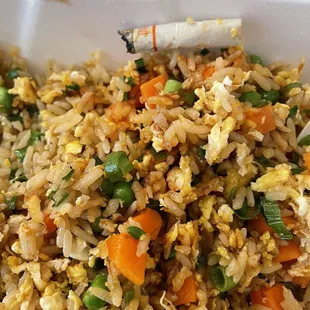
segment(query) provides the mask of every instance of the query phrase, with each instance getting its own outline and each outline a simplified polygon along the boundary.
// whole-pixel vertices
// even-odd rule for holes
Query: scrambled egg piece
[[[208,136],[208,143],[202,147],[205,149],[205,157],[209,165],[212,165],[219,157],[221,153],[225,148],[228,144],[228,140],[230,132],[234,129],[236,122],[237,121],[233,118],[231,117],[227,117],[221,124],[220,122],[214,125],[209,135]]]
[[[250,155],[251,151],[250,150],[245,143],[240,144],[240,143],[237,144],[236,153],[236,161],[240,168],[238,171],[238,173],[242,176],[244,176],[248,171],[248,164],[246,163],[251,163],[253,159],[253,155]]]
[[[35,285],[38,290],[42,292],[45,288],[47,285],[49,280],[52,276],[52,274],[50,270],[45,266],[41,266],[41,264],[37,262],[31,262],[27,264],[27,269],[31,275]]]
[[[14,88],[10,89],[9,93],[14,95],[18,95],[20,100],[25,101],[23,102],[28,103],[32,104],[36,103],[37,96],[36,95],[36,87],[35,82],[31,81],[28,77],[17,77],[14,81]]]
[[[231,98],[234,98],[226,89],[223,83],[221,83],[217,81],[215,81],[210,91],[211,92],[213,92],[215,97],[215,101],[214,112],[217,113],[220,107],[223,107],[227,112],[231,112],[232,110],[232,108],[229,102],[230,97]]]
[[[16,300],[17,303],[21,303],[27,300],[30,300],[32,296],[34,289],[34,285],[29,272],[25,272],[25,273],[22,278],[23,278],[22,284],[19,287],[17,292],[15,296]],[[13,307],[13,305],[11,309],[15,308]]]
[[[68,266],[67,270],[66,268],[66,273],[69,279],[69,283],[71,283],[75,285],[78,285],[79,283],[87,281],[87,271],[84,267],[82,262],[78,263],[80,264],[76,264],[72,266]]]
[[[82,149],[82,147],[81,143],[77,140],[74,141],[69,143],[65,145],[65,151],[66,153],[70,153],[76,155],[80,153],[81,153]]]
[[[215,230],[209,222],[209,218],[210,219],[212,213],[213,207],[216,203],[216,196],[212,195],[213,196],[208,196],[204,197],[199,201],[198,206],[200,209],[202,213],[202,217],[201,215],[200,220],[206,230],[206,231],[211,232]]]
[[[43,221],[43,215],[41,211],[41,207],[40,204],[41,200],[40,199],[37,195],[34,195],[27,199],[25,205],[31,218],[37,223],[42,223]]]
[[[290,176],[290,166],[286,164],[282,164],[272,168],[268,168],[266,173],[262,176],[255,181],[257,182],[251,183],[251,187],[253,191],[261,192],[265,192],[270,190],[274,190],[278,188],[280,188],[289,180]]]
[[[79,310],[83,305],[83,303],[81,299],[71,290],[70,289],[68,296],[67,303],[71,305],[70,309],[77,310]]]
[[[86,76],[77,71],[64,71],[60,73],[53,73],[49,78],[50,81],[60,81],[64,83],[66,85],[71,85],[74,83],[79,84],[77,85],[82,86],[84,85],[86,80]]]
[[[40,299],[39,303],[43,310],[56,310],[54,309],[61,310],[65,310],[66,308],[66,302],[64,297],[59,289],[57,289],[54,283],[50,283],[45,289],[43,295]]]
[[[63,95],[63,90],[65,90],[65,87],[61,88],[55,88],[45,87],[40,90],[37,93],[39,97],[42,102],[48,104],[52,104],[55,98]]]

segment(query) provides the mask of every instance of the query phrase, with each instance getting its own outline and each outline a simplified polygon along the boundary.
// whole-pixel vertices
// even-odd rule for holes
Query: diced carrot
[[[56,231],[57,227],[54,222],[54,219],[51,219],[49,215],[45,217],[43,221],[47,229],[47,234],[51,233],[55,231]]]
[[[275,120],[273,114],[273,108],[269,105],[259,108],[252,108],[246,111],[245,110],[246,118],[252,121],[256,124],[256,129],[262,133],[265,134],[273,130],[275,130]]]
[[[304,165],[307,169],[308,170],[310,171],[310,153],[304,153],[303,155]]]
[[[139,258],[136,254],[138,244],[138,240],[136,240],[129,235],[125,234],[115,234],[108,238],[106,242],[108,249],[108,256],[112,263],[114,263],[119,272],[125,276],[128,279],[137,285],[141,285],[144,281],[144,277],[146,266],[146,254],[142,254]]]
[[[193,303],[197,301],[197,284],[195,279],[193,275],[187,278],[186,278],[182,286],[179,291],[178,291],[174,294],[177,296],[177,300],[172,303],[176,306],[177,306],[189,303]]]
[[[214,74],[215,70],[215,66],[207,66],[203,73],[203,77],[206,78],[210,77]]]
[[[167,80],[167,79],[164,75],[160,75],[156,77],[141,85],[140,88],[141,93],[144,99],[145,100],[146,100],[151,97],[157,95],[159,92],[157,88],[154,86],[159,83],[160,83],[164,86]]]
[[[142,228],[145,232],[150,234],[151,241],[156,239],[161,227],[162,223],[163,223],[160,214],[156,211],[149,208],[146,208],[136,216],[133,217],[134,221],[138,222],[140,223]]]
[[[272,228],[268,225],[264,217],[260,214],[255,218],[249,221],[249,225],[256,231],[261,235],[267,231],[269,231],[270,233],[274,233],[273,232]]]
[[[283,291],[283,286],[278,284],[271,287],[266,287],[256,291],[252,291],[250,295],[251,300],[252,304],[257,305],[262,305],[269,308],[273,310],[284,310],[280,303],[284,300]]]
[[[274,260],[276,263],[280,263],[288,261],[295,259],[297,259],[302,253],[299,247],[294,241],[290,240],[286,242],[288,242],[288,245],[283,246],[279,246],[278,251],[279,249],[279,253],[275,256]]]
[[[303,288],[306,288],[307,287],[310,280],[310,278],[308,277],[293,277],[292,282],[299,285]]]

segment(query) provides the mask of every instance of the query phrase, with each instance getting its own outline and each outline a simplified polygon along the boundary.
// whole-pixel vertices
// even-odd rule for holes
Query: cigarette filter
[[[122,38],[126,43],[127,51],[131,53],[153,52],[170,49],[187,48],[205,48],[226,47],[238,44],[241,39],[241,31],[242,23],[241,19],[216,19],[218,20],[200,21],[191,23],[185,22],[165,24],[127,30],[118,31]]]

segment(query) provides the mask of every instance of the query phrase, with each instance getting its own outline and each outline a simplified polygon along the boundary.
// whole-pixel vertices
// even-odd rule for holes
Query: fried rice
[[[145,55],[110,74],[102,65],[99,51],[92,54],[90,60],[79,66],[64,67],[50,60],[46,76],[40,76],[28,71],[26,62],[15,48],[0,57],[0,133],[0,191],[1,300],[0,309],[125,309],[129,310],[150,309],[250,309],[254,310],[287,309],[310,309],[310,242],[310,218],[309,201],[310,179],[310,128],[306,128],[310,115],[310,86],[299,81],[304,62],[294,69],[280,62],[266,66],[258,56],[247,54],[240,45],[217,52],[205,50],[183,54],[177,51]]]

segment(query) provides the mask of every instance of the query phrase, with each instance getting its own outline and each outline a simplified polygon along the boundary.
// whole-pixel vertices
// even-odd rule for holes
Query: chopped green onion
[[[114,183],[115,182],[121,181],[123,179],[123,175],[130,172],[133,168],[133,164],[129,161],[127,156],[125,152],[119,151],[108,154],[104,162],[104,168],[108,178],[110,182]]]
[[[142,58],[135,60],[136,67],[139,72],[142,73],[146,73],[147,71],[145,67],[144,61],[143,58]]]
[[[106,301],[99,298],[95,296],[87,289],[85,293],[83,295],[82,300],[87,309],[92,310],[97,310],[103,308],[104,308],[107,303]],[[96,276],[96,278],[92,281],[91,286],[92,287],[96,287],[108,290],[107,285],[106,287],[107,277],[105,274],[101,274]]]
[[[300,155],[296,152],[292,152],[292,157],[291,162],[297,165],[299,164]]]
[[[12,115],[8,115],[7,118],[10,122],[20,121],[22,122],[23,120],[21,116],[19,115],[21,114],[10,114]]]
[[[235,196],[236,190],[237,192],[237,187],[235,186],[230,190],[229,197],[232,201],[233,200]]]
[[[126,292],[124,297],[125,305],[127,305],[133,300],[134,296],[134,290],[131,290]]]
[[[304,169],[300,167],[296,167],[298,168],[291,168],[292,175],[300,174],[300,173],[304,171]]]
[[[273,103],[279,102],[278,101],[280,97],[280,92],[276,90],[267,91],[263,90],[262,90],[259,92],[262,97],[262,99],[264,99]]]
[[[48,199],[55,202],[54,196],[56,193],[56,191],[51,191],[47,197]]]
[[[95,166],[103,164],[103,161],[97,156],[94,157],[95,161]]]
[[[80,88],[79,84],[75,83],[74,83],[70,85],[66,85],[66,89],[70,91],[79,91],[80,89]]]
[[[11,180],[15,178],[15,176],[17,169],[11,169],[10,173],[9,180]]]
[[[285,96],[291,89],[296,88],[301,88],[302,86],[303,85],[299,82],[294,82],[289,84],[284,88],[283,94],[284,92]]]
[[[299,146],[309,146],[310,144],[310,135],[306,135],[308,136],[303,137],[298,143]]]
[[[197,268],[199,268],[207,266],[205,258],[203,256],[199,256],[196,264]]]
[[[252,106],[256,108],[259,108],[265,106],[269,104],[269,101],[268,101],[264,99],[263,99],[258,103],[256,104],[252,103]]]
[[[54,204],[54,207],[58,207],[60,205],[69,197],[69,193],[67,192],[65,192],[62,197],[58,202]]]
[[[94,266],[92,268],[97,271],[104,269],[105,266],[104,261],[103,259],[97,257],[95,260]]]
[[[220,266],[212,266],[210,272],[210,278],[217,290],[221,292],[225,292],[235,287],[238,284],[233,281],[233,277],[230,277],[226,275],[224,267]]]
[[[204,160],[205,158],[205,151],[206,153],[205,149],[204,149],[200,147],[199,147],[197,151],[198,152],[198,156],[200,160]]]
[[[244,201],[244,202],[241,209],[235,210],[235,212],[238,216],[240,219],[245,220],[250,220],[256,217],[260,212],[260,208],[249,207],[246,201]]]
[[[160,202],[157,200],[149,199],[149,203],[145,206],[148,208],[154,209],[155,210],[159,210],[160,206]]]
[[[180,95],[184,100],[187,105],[192,106],[193,106],[194,103],[198,98],[194,91],[190,91],[184,90],[183,89],[179,91]]]
[[[122,76],[121,79],[127,84],[133,87],[134,85],[135,87],[135,81],[134,81],[133,77],[129,76],[130,77],[124,76]]]
[[[74,173],[75,171],[76,170],[72,169],[71,170],[67,175],[62,178],[62,180],[67,181],[69,181]]]
[[[7,209],[11,211],[16,209],[16,205],[18,198],[18,197],[19,196],[15,195],[9,198],[5,198],[5,204],[7,205]]]
[[[293,234],[287,229],[282,220],[279,207],[277,202],[268,200],[264,197],[262,197],[260,201],[260,204],[263,210],[264,216],[268,225],[279,235],[281,239],[286,240],[290,240],[293,238]]]
[[[275,167],[276,165],[276,163],[275,162],[271,160],[266,158],[264,155],[259,155],[261,156],[257,157],[255,161],[259,164],[264,168],[269,167]]]
[[[13,80],[19,76],[19,72],[17,72],[21,69],[17,68],[16,69],[12,69],[8,71],[7,75],[10,80]]]
[[[250,55],[250,60],[252,64],[259,64],[263,66],[264,66],[264,64],[261,58],[262,57],[260,57],[256,55]]]
[[[123,97],[122,103],[123,102],[124,102],[128,100],[129,98],[129,92],[124,92]]]
[[[254,106],[259,105],[262,99],[261,95],[257,92],[253,91],[243,93],[239,98],[239,101],[244,102],[249,102]]]
[[[99,217],[101,216],[97,217],[93,223],[91,223],[91,227],[94,233],[101,233],[102,231],[102,230],[99,224],[100,224],[101,217]]]
[[[101,192],[109,197],[112,197],[114,189],[114,187],[115,183],[111,183],[108,179],[103,179],[103,181],[100,187]]]
[[[26,109],[31,117],[36,113],[39,112],[38,108],[36,104],[31,105],[27,106],[26,105]]]
[[[113,198],[115,199],[119,199],[122,203],[124,207],[128,207],[132,204],[135,199],[135,197],[134,192],[133,192],[131,187],[131,183],[127,182],[118,182],[117,184],[116,182],[113,192]]]
[[[176,250],[173,248],[172,248],[169,255],[168,259],[174,259],[176,256]]]
[[[295,105],[291,108],[290,108],[288,117],[293,119],[296,115],[298,111],[298,107],[299,106]]]
[[[204,56],[210,53],[210,51],[206,48],[205,48],[201,50],[200,53],[203,57]]]
[[[5,87],[0,87],[0,112],[2,112],[9,113],[12,109],[12,105],[14,96],[11,94],[9,94],[8,89]]]
[[[14,152],[17,157],[18,158],[19,158],[21,162],[22,162],[25,156],[27,149],[28,149],[28,145],[24,147],[23,148],[14,150]]]
[[[141,236],[145,234],[145,232],[141,229],[139,227],[133,226],[129,226],[127,229],[129,235],[130,235],[135,239],[139,240]]]
[[[167,151],[163,150],[158,152],[156,152],[156,150],[152,147],[150,150],[151,155],[155,157],[155,159],[161,161],[159,160],[163,160],[166,159],[168,155]]]
[[[20,175],[22,176],[19,176],[15,178],[11,181],[13,183],[18,182],[22,182],[20,183],[28,181],[28,178],[24,175]]]
[[[176,80],[170,79],[166,82],[164,89],[164,92],[169,93],[178,92],[182,87],[182,83]]]

